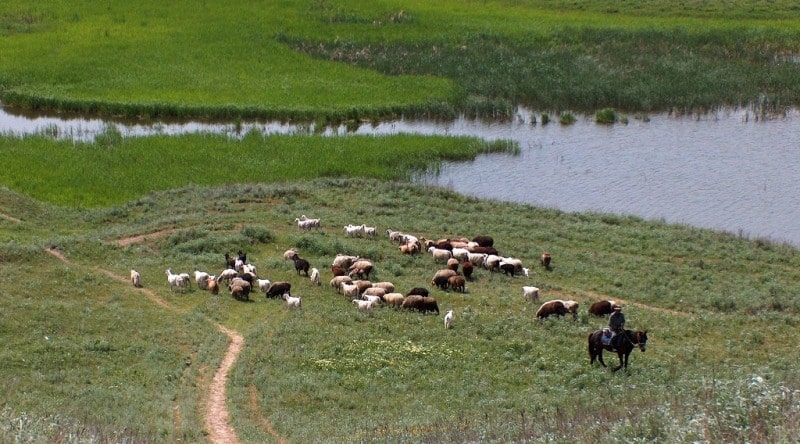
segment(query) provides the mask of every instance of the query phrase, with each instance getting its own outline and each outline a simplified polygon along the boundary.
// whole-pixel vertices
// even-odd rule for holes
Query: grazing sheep
[[[358,285],[350,283],[342,283],[340,287],[343,295],[349,298],[358,298],[360,294]]]
[[[528,268],[524,268],[523,266],[522,271],[523,273],[526,278],[530,279],[530,270]]]
[[[404,234],[402,232],[398,231],[394,231],[390,229],[387,229],[386,231],[390,241],[400,243],[404,242],[403,238]]]
[[[514,266],[514,272],[517,273],[522,273],[523,269],[523,264],[521,260],[517,258],[507,257],[503,257],[505,258],[502,258],[501,264],[506,263],[504,264],[509,264]]]
[[[457,291],[463,293],[465,292],[465,285],[466,281],[465,277],[460,275],[455,275],[457,276],[452,276],[448,278],[448,283],[449,287],[453,289],[453,291]]]
[[[373,270],[373,265],[370,261],[361,259],[354,262],[349,268],[349,274],[351,277],[356,276],[360,279],[369,279],[369,275]]]
[[[499,267],[501,260],[502,262],[502,257],[495,255],[489,254],[485,259],[483,264],[484,268],[492,272],[499,271]]]
[[[434,312],[438,315],[440,313],[437,302],[435,298],[415,295],[409,295],[402,304],[402,308],[413,310],[416,310],[423,314],[430,312]]]
[[[253,276],[257,276],[257,270],[255,265],[248,263],[244,263],[241,268],[240,274],[252,274]]]
[[[589,314],[596,316],[605,316],[610,315],[613,311],[615,306],[620,306],[615,301],[609,300],[602,301],[598,301],[594,303],[590,306],[588,310]]]
[[[499,265],[499,269],[506,275],[510,275],[511,277],[515,277],[516,270],[515,266],[512,264],[501,261]]]
[[[347,270],[345,268],[334,266],[332,266],[331,269],[333,276],[344,276],[347,274]]]
[[[523,296],[525,300],[538,301],[540,297],[539,293],[540,289],[534,286],[523,286]]]
[[[316,268],[312,268],[311,272],[310,279],[313,285],[317,286],[321,286],[320,279],[320,273],[318,269]]]
[[[248,272],[244,272],[246,273],[243,273],[239,276],[238,277],[248,282],[252,285],[258,280],[257,276],[255,274]]]
[[[478,235],[480,236],[476,236],[471,240],[476,243],[477,243],[478,246],[483,247],[493,247],[493,238],[489,236],[483,235]]]
[[[310,265],[308,261],[297,256],[294,260],[294,266],[297,272],[298,276],[299,276],[302,270],[306,277],[309,277],[309,271]]]
[[[222,271],[219,275],[218,279],[217,279],[219,282],[228,281],[232,280],[233,278],[238,277],[238,272],[234,269],[229,268]]]
[[[304,230],[310,230],[313,228],[320,228],[321,224],[320,219],[311,219],[307,218],[303,219],[297,217],[295,220],[299,229]]]
[[[287,302],[287,306],[291,308],[301,308],[302,304],[301,298],[299,297],[293,297],[288,294],[285,294],[281,297]]]
[[[244,291],[242,287],[238,286],[233,286],[229,288],[231,293],[232,297],[237,300],[243,300],[244,298]]]
[[[411,243],[419,245],[419,239],[415,236],[407,234],[403,234],[402,242],[407,244]]]
[[[251,283],[241,278],[234,278],[229,284],[229,289],[232,289],[234,287],[238,287],[242,289],[242,295],[245,300],[249,300],[249,295],[251,291],[252,287]]]
[[[446,263],[452,256],[452,251],[444,249],[440,249],[434,246],[432,246],[427,249],[433,255],[434,261],[439,262]]]
[[[459,262],[463,262],[468,260],[470,252],[467,249],[463,248],[453,248],[451,254],[452,252],[452,257],[458,260]]]
[[[447,260],[447,268],[457,272],[460,264],[459,260],[453,257],[451,257],[451,258]]]
[[[408,296],[416,295],[423,296],[429,296],[429,292],[427,289],[420,287],[416,287],[412,289],[408,292]]]
[[[266,298],[277,298],[282,297],[283,294],[287,294],[291,295],[291,284],[288,282],[284,282],[282,281],[273,283],[266,292]]]
[[[468,247],[468,251],[472,253],[480,253],[492,255],[499,255],[499,253],[497,249],[493,247],[487,247],[475,246],[473,247]]]
[[[297,249],[293,247],[293,248],[290,249],[285,251],[283,256],[285,260],[294,260],[294,258],[298,256],[298,254]]]
[[[388,293],[384,288],[372,286],[368,288],[367,288],[362,292],[361,293],[362,297],[367,296],[375,296],[379,298],[380,299]]]
[[[209,276],[207,280],[206,287],[213,295],[218,295],[219,293],[219,285],[217,281],[214,277],[210,276]]]
[[[449,329],[452,327],[452,323],[454,319],[454,314],[453,310],[448,310],[445,315],[444,320],[444,325],[445,329]]]
[[[372,284],[373,287],[377,287],[385,289],[387,293],[390,293],[395,291],[395,286],[393,283],[389,282],[377,282]]]
[[[207,290],[207,282],[210,275],[207,272],[197,271],[198,270],[194,271],[194,275],[196,283],[199,289],[206,290]]]
[[[479,267],[483,266],[484,262],[488,258],[488,254],[484,253],[469,253],[468,258],[469,262],[474,266]]]
[[[371,302],[376,306],[380,305],[382,301],[380,296],[372,295],[363,295],[361,296],[362,300],[370,301]]]
[[[402,255],[403,254],[407,254],[411,255],[419,253],[421,249],[420,250],[420,245],[417,243],[406,243],[398,247]]]
[[[368,280],[357,280],[353,281],[353,284],[359,287],[359,294],[363,293],[365,290],[372,287],[372,282]]]
[[[541,319],[546,318],[552,315],[562,316],[566,314],[568,310],[564,304],[564,301],[560,300],[552,300],[544,303],[539,308],[536,313],[536,317]]]
[[[131,269],[130,273],[130,277],[132,285],[137,288],[141,287],[141,280],[140,273],[133,269]]]
[[[263,292],[266,296],[268,291],[271,286],[271,281],[268,279],[256,279],[256,284],[261,292]]]
[[[546,269],[548,270],[550,269],[551,259],[551,255],[550,253],[546,251],[542,253],[540,261],[542,266]]]
[[[448,280],[451,276],[455,276],[458,274],[454,271],[449,269],[443,269],[437,271],[432,279],[430,285],[438,287],[443,290],[446,290],[449,284]]]
[[[352,303],[356,305],[359,311],[364,312],[372,312],[374,304],[372,301],[362,300],[358,299],[354,299],[353,298]]]
[[[341,287],[342,283],[345,283],[352,284],[352,280],[353,279],[348,276],[335,276],[330,282],[330,286],[336,289],[338,293],[339,291],[341,294]]]
[[[564,300],[563,302],[567,312],[572,314],[574,319],[577,319],[579,304],[577,301],[571,300]]]
[[[345,269],[349,269],[352,264],[359,259],[359,256],[346,255],[342,254],[337,254],[332,264],[332,267],[339,267]]]
[[[467,280],[472,280],[472,276],[474,269],[474,267],[472,263],[468,261],[466,261],[461,264],[462,272],[462,273]]]
[[[405,298],[401,293],[396,293],[388,293],[384,295],[383,299],[386,305],[397,308],[400,308]]]

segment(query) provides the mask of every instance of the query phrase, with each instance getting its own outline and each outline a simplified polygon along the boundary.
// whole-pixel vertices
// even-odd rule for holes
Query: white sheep
[[[362,237],[364,233],[364,225],[360,225],[356,226],[356,225],[349,224],[344,226],[344,230],[345,234],[349,237]]]
[[[469,256],[469,251],[464,248],[453,248],[452,251],[452,257],[459,260],[460,262],[464,262],[468,260]]]
[[[225,269],[220,273],[218,278],[218,282],[229,281],[236,277],[239,275],[237,271],[233,269]]]
[[[353,298],[359,298],[359,289],[358,285],[353,284],[344,282],[342,282],[340,287],[342,292],[346,297]]]
[[[380,305],[381,301],[381,297],[376,295],[363,294],[362,297],[363,300],[372,302],[374,306]]]
[[[287,306],[291,308],[301,308],[302,306],[302,302],[300,297],[295,297],[291,296],[288,294],[283,294],[283,299],[287,302]]]
[[[377,237],[377,228],[375,227],[369,227],[364,224],[361,226],[364,236],[369,238],[374,239]]]
[[[402,243],[403,241],[404,233],[403,233],[399,231],[394,231],[390,229],[387,229],[387,234],[391,242]]]
[[[131,269],[130,276],[132,285],[135,287],[141,287],[141,280],[140,273],[133,269]]]
[[[256,279],[256,283],[260,291],[264,293],[266,295],[271,286],[271,281],[268,279]]]
[[[249,273],[253,275],[253,276],[257,276],[257,270],[255,265],[248,263],[242,264],[242,268],[240,273],[243,274]]]
[[[336,289],[338,291],[337,292],[341,293],[341,287],[342,283],[346,283],[350,284],[353,282],[351,277],[347,276],[335,276],[330,282],[331,287]]]
[[[338,267],[344,269],[348,269],[355,261],[359,259],[359,256],[355,256],[342,254],[337,254],[332,264],[332,267]]]
[[[484,264],[486,259],[488,258],[488,254],[484,253],[472,253],[470,252],[468,256],[468,260],[476,267],[480,267]]]
[[[453,310],[448,310],[444,318],[444,325],[445,329],[450,329],[454,318],[454,314]]]
[[[166,273],[171,290],[180,289],[189,287],[189,275],[185,273],[178,274],[174,274],[170,268],[166,269]]]
[[[374,303],[370,301],[357,299],[353,299],[351,302],[357,306],[359,311],[366,312],[372,312],[374,304]]]
[[[285,260],[293,260],[298,256],[298,252],[296,248],[295,249],[294,247],[290,249],[285,251],[283,256]]]
[[[195,281],[200,289],[204,290],[208,290],[208,278],[211,276],[206,272],[196,270],[194,273]]]
[[[385,288],[372,286],[372,287],[367,288],[362,292],[362,296],[368,295],[372,296],[376,296],[380,298],[384,296],[388,293]]]
[[[435,261],[438,262],[446,263],[448,259],[452,258],[452,254],[450,250],[435,248],[437,247],[431,247],[427,249],[432,255]]]
[[[319,219],[311,219],[307,218],[303,219],[297,217],[295,220],[299,229],[304,230],[310,230],[313,228],[320,228],[321,224]],[[302,216],[305,217],[305,215]]]
[[[312,268],[310,275],[310,281],[311,279],[313,285],[317,286],[321,286],[320,279],[320,273],[318,269],[316,268]]]
[[[385,282],[376,282],[371,285],[374,287],[382,288],[386,290],[386,293],[390,293],[395,291],[395,286],[393,283],[384,281]]]
[[[400,293],[387,293],[383,298],[385,303],[390,306],[397,307],[397,308],[401,307],[403,302],[406,298]]]
[[[538,301],[540,297],[539,293],[540,289],[534,286],[522,286],[524,299],[532,301]]]

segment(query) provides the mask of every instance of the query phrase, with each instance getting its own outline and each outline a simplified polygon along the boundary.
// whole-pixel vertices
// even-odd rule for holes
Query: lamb
[[[312,268],[311,273],[310,279],[313,285],[317,286],[321,286],[320,279],[320,273],[318,269],[316,268]]]
[[[134,287],[139,288],[142,286],[141,283],[141,279],[140,274],[137,270],[131,269],[130,272],[130,276],[131,282]]]
[[[207,282],[210,275],[206,272],[204,272],[196,270],[194,273],[195,280],[199,289],[206,290],[208,289]]]
[[[530,279],[530,272],[529,268],[527,268],[523,267],[522,270],[523,273],[526,278]]]
[[[444,325],[445,329],[450,329],[454,318],[454,314],[453,310],[448,310],[444,318]]]
[[[378,306],[382,302],[380,296],[372,295],[362,295],[362,300],[368,301],[372,302],[374,306]]]
[[[359,311],[364,312],[372,312],[374,304],[372,301],[369,301],[357,299],[353,299],[351,302],[357,306]]]
[[[388,293],[384,295],[383,299],[387,306],[391,306],[396,308],[400,308],[405,298],[401,293],[396,293]]]
[[[540,297],[539,293],[540,289],[534,286],[523,286],[523,296],[525,300],[538,301]]]
[[[287,294],[291,295],[291,284],[288,282],[284,282],[282,281],[273,283],[266,292],[266,298],[275,298],[282,297],[283,294]]]
[[[449,250],[437,248],[434,246],[432,246],[427,249],[432,255],[436,262],[445,262],[452,257],[452,252]]]
[[[287,302],[287,306],[291,308],[301,308],[302,304],[301,298],[299,297],[295,297],[288,295],[290,294],[285,294],[281,297]]]
[[[362,229],[364,236],[369,238],[374,239],[377,237],[377,228],[375,227],[369,227],[365,225],[362,224]]]

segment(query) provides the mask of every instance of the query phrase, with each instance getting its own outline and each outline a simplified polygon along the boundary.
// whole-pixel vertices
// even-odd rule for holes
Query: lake
[[[591,211],[633,215],[644,218],[720,230],[751,238],[759,238],[800,246],[800,116],[795,109],[765,119],[750,109],[727,109],[701,114],[678,115],[666,113],[609,125],[596,124],[592,116],[578,116],[576,124],[564,125],[554,122],[543,125],[539,114],[520,109],[517,119],[507,122],[491,122],[462,119],[445,122],[411,121],[402,120],[361,126],[355,134],[388,134],[404,132],[476,136],[487,139],[510,139],[520,143],[521,154],[514,156],[501,154],[483,155],[470,162],[446,162],[438,174],[419,177],[417,182],[445,187],[467,195],[555,208],[570,212]],[[19,115],[0,110],[0,132],[18,134],[42,132],[78,140],[90,140],[110,123],[95,119]],[[206,131],[236,135],[253,129],[267,133],[288,134],[308,130],[281,123],[243,123],[240,127],[222,123],[178,122],[154,124],[113,123],[126,137]],[[326,130],[325,135],[347,132],[342,127]]]

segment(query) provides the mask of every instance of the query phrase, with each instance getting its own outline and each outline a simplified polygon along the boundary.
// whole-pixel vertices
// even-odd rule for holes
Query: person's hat
[[[617,311],[622,309],[622,306],[618,305],[615,305],[613,309],[613,310]]]

